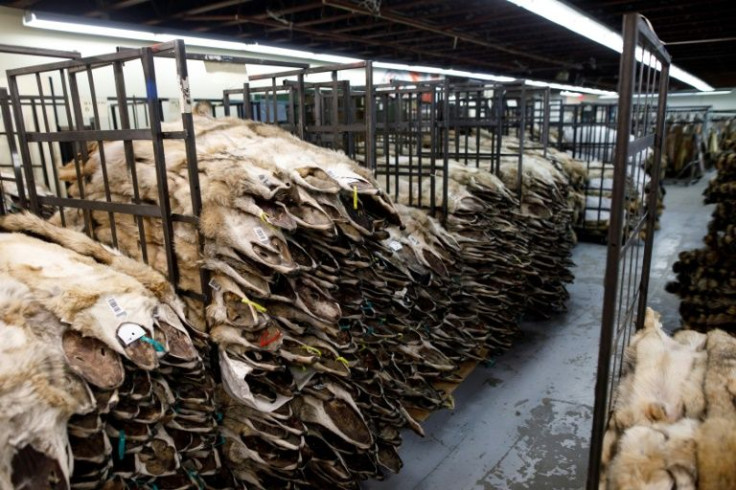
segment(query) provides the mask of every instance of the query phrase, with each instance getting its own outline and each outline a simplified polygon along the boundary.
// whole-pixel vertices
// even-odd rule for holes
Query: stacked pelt
[[[662,329],[658,314],[648,309],[645,328],[634,336],[624,355],[624,373],[617,390],[614,409],[604,440],[600,488],[607,490],[631,490],[661,488],[716,490],[736,488],[736,349],[736,338],[720,330],[713,330],[705,334],[683,329],[670,338]]]
[[[200,257],[194,233],[184,225],[173,228],[183,287],[199,293],[199,266],[211,271],[212,304],[208,307],[206,320],[195,314],[202,309],[195,304],[189,310],[192,323],[217,346],[223,388],[214,391],[223,415],[220,427],[225,460],[238,479],[253,488],[326,487],[355,488],[360,479],[382,476],[384,469],[398,471],[402,465],[395,448],[400,444],[399,428],[406,426],[422,431],[409,412],[452,406],[452,397],[433,386],[440,381],[457,381],[454,373],[460,363],[509,345],[527,296],[525,287],[529,270],[525,233],[515,225],[518,204],[497,178],[462,167],[453,173],[452,212],[447,231],[421,211],[394,207],[367,172],[341,154],[309,145],[275,127],[234,119],[197,119],[195,127],[203,205],[200,229],[205,238],[204,255]],[[189,186],[184,146],[169,139],[164,146],[173,213],[189,214]],[[113,201],[130,202],[134,196],[122,143],[105,143],[104,149]],[[133,142],[141,200],[157,202],[156,175],[150,143]],[[106,199],[98,152],[82,168],[87,199]],[[137,227],[131,218],[116,220],[115,234],[123,253],[140,259]],[[144,225],[149,260],[156,269],[166,270],[159,223],[146,220]],[[112,229],[106,213],[94,212],[91,232],[101,241],[112,242]],[[82,216],[67,210],[66,224],[83,227]],[[77,171],[62,171],[61,176],[73,182]],[[71,183],[70,194],[77,194],[77,183]]]
[[[716,164],[718,171],[717,175],[709,184],[705,192],[705,203],[716,205],[704,240],[706,247],[680,253],[678,262],[673,265],[673,269],[677,275],[677,281],[667,284],[667,290],[676,294],[681,298],[680,311],[684,323],[691,328],[706,331],[712,328],[726,329],[736,333],[736,151],[728,151],[721,154]]]
[[[0,310],[0,462],[0,488],[68,488],[94,488],[123,489],[135,484],[138,488],[183,489],[206,485],[219,488],[233,487],[234,481],[220,464],[212,381],[195,346],[202,345],[201,339],[191,340],[182,305],[163,276],[146,266],[111,251],[80,233],[62,229],[28,215],[10,215],[0,220]]]
[[[518,200],[499,178],[487,171],[450,161],[448,167],[448,215],[444,226],[459,246],[462,269],[462,273],[457,276],[466,292],[474,298],[470,302],[482,325],[489,329],[485,345],[492,351],[507,347],[518,330],[519,319],[526,310],[528,298],[527,290],[529,277],[535,274],[532,268],[528,246],[529,240],[525,220],[520,212]],[[431,179],[423,179],[420,186],[415,179],[411,182],[403,177],[399,182],[398,201],[408,203],[411,195],[415,205],[426,208],[431,206],[432,196]],[[443,199],[441,186],[436,185],[434,199],[439,206]],[[391,180],[388,187],[393,190],[395,184]],[[438,171],[438,177],[442,179],[442,173]]]
[[[511,206],[502,218],[525,236],[524,248],[519,251],[524,262],[529,262],[525,275],[528,301],[524,312],[531,316],[545,318],[556,312],[564,311],[568,295],[565,285],[573,279],[570,258],[576,239],[573,227],[580,214],[583,203],[580,192],[584,185],[586,174],[582,164],[552,149],[545,158],[542,150],[530,150],[526,149],[522,157],[521,193],[518,188],[518,158],[502,157],[500,172],[502,182],[514,199],[490,204],[491,208],[498,206]],[[502,140],[502,154],[519,153],[519,143],[516,138],[504,136]],[[493,140],[491,133],[480,131],[479,148],[491,152]],[[475,138],[470,138],[467,144],[475,150]],[[457,170],[460,165],[451,166],[450,179]],[[518,195],[522,196],[520,206],[516,199]]]
[[[522,162],[521,195],[521,215],[524,220],[527,233],[530,238],[528,246],[531,268],[535,273],[529,276],[528,288],[529,292],[528,314],[546,319],[551,313],[564,311],[566,301],[569,296],[565,285],[574,279],[570,270],[573,264],[570,258],[576,240],[573,228],[573,211],[569,205],[569,185],[566,176],[548,160],[539,155],[524,153]],[[501,178],[510,189],[518,192],[518,159],[502,158],[500,170]]]

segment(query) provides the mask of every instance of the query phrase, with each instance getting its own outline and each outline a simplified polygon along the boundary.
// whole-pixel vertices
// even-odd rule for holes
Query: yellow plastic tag
[[[349,368],[349,364],[348,360],[341,356],[336,358],[336,361],[338,361],[344,364],[346,368]]]
[[[305,350],[320,357],[322,356],[322,354],[320,350],[314,347],[307,345],[302,345],[301,347]]]
[[[353,186],[353,206],[354,210],[357,210],[358,208],[358,193],[357,186]]]
[[[251,306],[257,311],[261,313],[266,313],[267,309],[263,306],[251,300],[246,297],[241,298],[241,302],[250,306]]]

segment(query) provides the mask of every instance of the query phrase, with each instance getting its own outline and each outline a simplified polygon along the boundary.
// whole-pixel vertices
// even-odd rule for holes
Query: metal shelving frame
[[[610,225],[611,201],[608,196],[612,193],[612,179],[605,176],[614,173],[613,159],[616,142],[616,123],[618,111],[618,104],[594,104],[590,103],[574,104],[563,104],[561,100],[552,105],[553,120],[552,127],[556,128],[558,135],[556,145],[557,149],[568,153],[574,158],[581,160],[585,163],[589,178],[585,190],[585,205],[581,214],[581,221],[575,225],[580,240],[603,241],[606,235],[601,233],[599,225],[591,225],[591,223],[602,223],[608,215]],[[593,173],[600,173],[599,177],[589,177]],[[592,214],[596,218],[592,220],[585,219]],[[600,185],[591,185],[591,180],[595,182]]]
[[[645,319],[656,215],[659,170],[664,141],[664,128],[670,57],[662,43],[642,16],[634,13],[624,15],[623,24],[624,47],[620,63],[619,82],[619,102],[616,146],[614,162],[613,200],[609,230],[601,330],[588,473],[587,490],[595,490],[599,488],[603,439],[614,405],[616,388],[622,375],[624,351],[634,331],[642,328]],[[632,182],[647,199],[646,205],[631,210],[627,197],[627,187]],[[644,178],[642,166],[649,153],[654,157],[650,183]]]
[[[17,148],[17,137],[14,130],[14,125],[9,95],[6,88],[0,88],[0,121],[3,125],[0,136],[7,144],[8,154],[0,158],[0,173],[5,169],[5,174],[0,174],[0,214],[7,212],[5,208],[5,197],[2,182],[12,182],[17,190],[20,207],[24,208],[28,206],[23,178],[21,161]],[[50,93],[41,97],[23,97],[20,102],[30,110],[30,123],[37,132],[42,129],[42,123],[49,124],[49,116],[53,117],[54,125],[57,129],[61,127],[60,108],[63,102],[61,97],[55,95],[53,83],[49,80],[50,88]],[[0,53],[64,59],[78,59],[82,56],[78,52],[0,44]],[[36,175],[41,178],[45,187],[50,187],[51,177],[49,173],[52,163],[47,161],[47,156],[53,158],[53,153],[47,153],[39,142],[34,155],[32,166]],[[51,114],[41,112],[41,108],[45,111],[50,110]],[[57,152],[61,153],[62,149],[56,148]]]
[[[146,235],[146,226],[159,226],[162,232],[166,263],[165,274],[179,294],[201,301],[204,307],[208,300],[207,272],[200,269],[200,293],[179,288],[179,271],[173,235],[174,224],[191,227],[201,249],[204,243],[197,229],[202,205],[189,89],[185,47],[181,39],[138,49],[124,49],[115,53],[8,70],[9,91],[17,131],[29,209],[38,215],[44,206],[60,210],[61,224],[65,227],[64,210],[80,210],[84,221],[84,231],[94,239],[92,213],[105,213],[110,220],[111,246],[118,248],[116,224],[124,219],[133,220],[137,228],[140,258],[149,263]],[[120,111],[120,129],[101,130],[98,106],[92,103],[93,128],[87,129],[83,116],[80,87],[88,90],[92,100],[96,100],[96,75],[113,75],[118,106],[123,107],[127,102],[125,64],[139,64],[142,68],[146,91],[147,114],[150,127],[143,129],[133,128],[127,111]],[[67,197],[55,167],[62,161],[54,159],[53,174],[53,195],[39,195],[36,191],[36,181],[30,149],[32,145],[45,144],[51,146],[55,143],[67,143],[73,146],[73,163],[76,173],[77,198]],[[181,103],[181,130],[163,132],[154,60],[156,56],[174,57],[176,63],[177,77]],[[165,140],[181,140],[185,147],[192,214],[180,215],[172,211],[166,174]],[[47,105],[42,80],[45,75],[60,81],[64,115],[70,124],[71,129],[58,131],[46,122],[42,128],[26,127],[24,96],[39,97],[43,109]],[[133,196],[130,202],[113,201],[103,142],[123,142],[126,165],[131,179]],[[155,164],[157,185],[155,202],[142,199],[132,141],[151,141]],[[105,191],[104,199],[90,199],[85,193],[85,179],[82,173],[82,165],[89,156],[88,143],[97,143]]]

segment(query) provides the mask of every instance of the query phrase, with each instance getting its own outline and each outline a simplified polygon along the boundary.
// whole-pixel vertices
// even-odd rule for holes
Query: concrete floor
[[[524,337],[508,352],[496,359],[492,366],[477,368],[455,392],[456,410],[434,413],[424,424],[426,438],[421,438],[406,430],[400,453],[405,465],[400,474],[391,476],[382,482],[368,481],[362,487],[368,490],[558,489],[583,489],[586,476],[596,368],[606,247],[582,242],[574,250],[576,281],[569,288],[571,295],[567,313],[548,321],[529,323],[522,325]],[[708,176],[691,187],[668,186],[665,201],[666,209],[661,220],[661,229],[656,235],[648,304],[662,313],[665,326],[677,328],[679,321],[677,298],[663,290],[666,282],[674,278],[671,268],[680,251],[701,246],[712,208],[702,205],[702,192],[707,183]]]

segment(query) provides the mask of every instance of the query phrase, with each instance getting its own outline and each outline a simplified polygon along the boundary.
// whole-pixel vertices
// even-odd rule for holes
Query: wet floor
[[[426,438],[421,438],[407,431],[400,452],[405,465],[400,474],[391,476],[382,482],[368,481],[362,487],[372,490],[556,489],[583,489],[586,477],[603,287],[603,278],[606,247],[582,242],[574,250],[576,280],[569,288],[571,295],[567,313],[548,321],[523,324],[524,335],[511,350],[494,360],[492,366],[478,367],[455,392],[456,409],[434,413],[424,424]],[[648,304],[662,313],[665,326],[673,329],[679,327],[678,299],[664,290],[665,283],[674,278],[671,268],[680,251],[700,247],[712,209],[701,204],[707,178],[691,186],[668,186],[660,232],[656,233]]]

